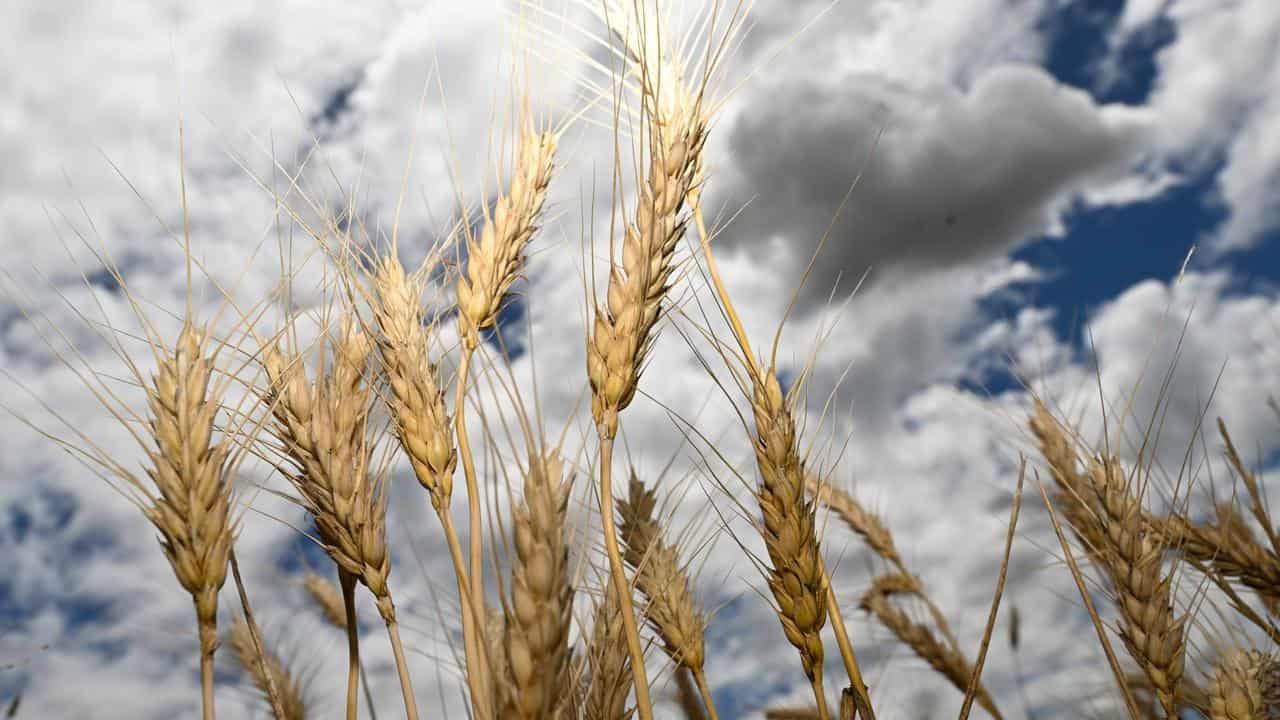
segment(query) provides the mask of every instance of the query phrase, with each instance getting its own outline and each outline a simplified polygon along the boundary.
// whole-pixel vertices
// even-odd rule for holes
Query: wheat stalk
[[[506,673],[507,680],[500,698],[501,717],[516,719],[552,718],[564,699],[561,694],[571,687],[569,635],[572,621],[573,589],[570,576],[566,515],[572,482],[558,456],[532,457],[525,477],[523,502],[513,511],[512,530],[515,552],[512,566],[511,605],[504,622]]]
[[[458,456],[454,442],[454,424],[448,413],[438,367],[430,359],[428,331],[421,306],[421,281],[408,275],[393,251],[379,261],[371,283],[370,303],[378,330],[379,355],[390,392],[385,398],[393,419],[393,431],[420,484],[427,492],[445,534],[459,590],[467,679],[475,714],[486,718],[490,710],[483,704],[488,695],[487,666],[489,654],[484,651],[482,608],[468,569],[450,509],[454,473]],[[478,528],[473,526],[473,539],[479,540]],[[469,504],[476,493],[469,486]]]
[[[462,347],[455,387],[455,426],[467,490],[469,526],[469,569],[467,573],[475,634],[481,631],[480,617],[484,616],[483,560],[480,499],[474,463],[466,427],[466,392],[472,357],[480,343],[480,333],[495,324],[507,293],[523,271],[524,253],[536,230],[546,197],[554,165],[554,155],[558,139],[557,133],[536,132],[529,120],[526,107],[515,169],[507,192],[498,197],[491,215],[486,208],[483,227],[478,238],[467,237],[468,257],[465,273],[460,273],[456,287],[459,329],[462,337]],[[487,685],[489,671],[485,657],[473,657],[484,645],[484,640],[477,638],[467,642],[468,646],[469,676],[476,676],[475,690]],[[490,709],[476,707],[477,714],[487,718]]]
[[[633,676],[630,670],[630,656],[626,648],[625,632],[621,608],[617,600],[611,583],[606,583],[602,599],[598,601],[590,634],[587,644],[586,658],[590,672],[583,704],[584,717],[588,720],[630,720],[635,710],[627,707],[627,700],[632,688]]]
[[[596,9],[622,39],[641,79],[641,93],[648,168],[640,187],[634,217],[623,229],[621,261],[611,259],[605,306],[595,305],[593,326],[587,341],[587,372],[592,390],[592,411],[600,441],[600,509],[613,582],[619,595],[634,679],[638,713],[643,720],[652,720],[652,706],[628,583],[622,565],[612,513],[612,443],[618,432],[619,414],[632,402],[647,355],[656,337],[655,330],[672,275],[674,252],[689,219],[684,211],[690,191],[700,174],[708,117],[699,95],[689,92],[677,61],[659,49],[664,29],[638,23],[642,7],[636,2]],[[659,75],[670,82],[659,84]]]
[[[370,465],[374,444],[366,429],[372,404],[372,391],[365,371],[373,344],[353,318],[344,316],[339,333],[329,340],[332,367],[324,367],[314,384],[308,380],[299,355],[286,356],[275,344],[263,349],[263,362],[271,385],[264,397],[274,419],[271,430],[281,445],[286,459],[284,470],[316,524],[319,539],[338,567],[348,620],[349,655],[348,716],[354,718],[358,665],[358,651],[353,592],[356,580],[368,587],[385,622],[394,653],[408,717],[413,720],[418,716],[399,633],[394,604],[387,582],[390,572],[390,558],[385,539],[386,494],[381,478],[375,478]]]
[[[210,386],[214,360],[205,353],[206,334],[186,321],[173,348],[161,348],[158,371],[146,389],[151,415],[149,426],[156,448],[147,452],[152,465],[147,471],[159,494],[147,494],[150,502],[143,510],[160,534],[162,547],[181,586],[193,596],[200,636],[203,715],[208,720],[213,717],[213,659],[218,643],[216,624],[218,593],[225,581],[229,557],[236,531],[231,517],[232,485],[226,468],[231,446],[226,438],[214,442],[215,421],[220,405],[220,394]]]
[[[230,632],[230,644],[235,657],[254,685],[266,699],[270,697],[272,687],[276,690],[280,702],[279,711],[272,711],[277,720],[305,720],[308,715],[308,708],[300,681],[284,664],[278,655],[268,651],[260,657],[249,626],[242,618],[236,617]]]
[[[675,663],[691,673],[711,720],[718,717],[704,673],[706,616],[697,606],[692,595],[687,569],[680,561],[676,548],[665,542],[660,525],[654,515],[657,500],[654,491],[646,487],[633,470],[630,478],[628,499],[616,501],[620,520],[620,533],[625,547],[624,560],[635,570],[637,587],[648,600],[643,614],[663,642],[664,650]]]
[[[913,576],[903,573],[890,573],[874,578],[871,588],[860,599],[860,607],[876,616],[879,621],[929,665],[962,692],[967,692],[973,673],[971,665],[957,649],[938,640],[927,626],[915,622],[904,612],[890,601],[896,595],[918,595],[920,591],[919,583]],[[1002,717],[988,691],[979,683],[974,694],[977,703],[997,719]]]

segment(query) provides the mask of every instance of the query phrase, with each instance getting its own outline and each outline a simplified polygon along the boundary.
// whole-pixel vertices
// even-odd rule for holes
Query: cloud
[[[1073,194],[1111,188],[1114,204],[1154,192],[1121,172],[1146,140],[1148,111],[1096,103],[1034,68],[1043,41],[1032,29],[1044,3],[845,3],[734,96],[713,133],[710,186],[717,207],[752,203],[727,229],[720,267],[759,347],[768,347],[801,267],[857,171],[867,172],[811,283],[807,312],[792,317],[781,337],[780,368],[794,378],[809,360],[815,338],[824,338],[801,419],[815,462],[885,515],[911,565],[952,615],[965,648],[976,648],[994,577],[1029,397],[1016,389],[990,397],[958,386],[1010,355],[1037,388],[1074,414],[1096,409],[1094,360],[1054,337],[1051,311],[1036,307],[995,318],[983,300],[1036,281],[1041,270],[1003,257],[1027,234],[1047,232]],[[6,165],[0,169],[0,215],[5,253],[38,265],[54,282],[15,269],[20,301],[69,333],[94,367],[124,373],[76,309],[131,327],[129,304],[103,280],[92,295],[79,287],[79,267],[95,271],[98,262],[80,249],[65,257],[41,206],[74,246],[73,226],[91,234],[80,199],[137,295],[153,303],[162,332],[171,332],[185,291],[178,247],[96,151],[112,157],[170,227],[178,227],[176,121],[187,117],[187,169],[194,249],[218,279],[237,280],[250,250],[266,245],[234,291],[246,304],[260,301],[278,282],[275,202],[237,164],[270,182],[272,144],[284,170],[296,171],[321,135],[301,181],[321,207],[339,206],[352,187],[369,228],[389,228],[415,126],[420,134],[403,216],[408,240],[420,252],[455,215],[457,189],[473,204],[494,180],[486,118],[505,88],[505,34],[485,31],[500,16],[498,3],[359,8],[334,2],[295,7],[252,3],[95,14],[33,3],[4,5],[0,62],[23,70],[0,78],[22,100],[0,114]],[[16,665],[0,687],[24,692],[24,711],[39,716],[194,718],[198,692],[191,608],[136,509],[43,439],[8,418],[0,435],[0,613],[7,622],[0,648]],[[677,459],[664,488],[684,498],[672,524],[706,543],[696,592],[712,608],[710,680],[725,705],[753,718],[765,706],[806,699],[807,688],[736,538],[759,555],[763,550],[749,525],[753,458],[733,402],[706,374],[703,359],[727,382],[720,360],[698,339],[699,301],[717,326],[698,272],[687,263],[680,287],[683,311],[664,324],[635,403],[624,415],[621,452],[650,478]],[[1106,397],[1116,398],[1163,366],[1185,313],[1192,312],[1173,400],[1180,413],[1191,413],[1227,366],[1210,411],[1228,417],[1241,447],[1275,447],[1258,395],[1277,363],[1275,297],[1237,294],[1231,276],[1192,273],[1176,286],[1151,282],[1122,294],[1091,317]],[[580,195],[609,174],[610,134],[586,126],[569,135],[552,191],[553,220],[539,237],[525,292],[528,352],[507,371],[489,350],[478,371],[482,405],[496,428],[514,415],[501,383],[514,383],[531,406],[535,378],[546,428],[588,467],[593,433],[583,414],[584,277],[607,243],[608,213],[593,213]],[[319,712],[326,717],[341,703],[342,640],[320,622],[297,584],[297,568],[316,551],[290,526],[306,527],[300,512],[253,485],[284,488],[263,466],[246,465],[242,498],[253,500],[239,545],[248,588],[269,637],[288,637],[314,676]],[[392,579],[422,706],[463,714],[452,652],[459,645],[452,575],[437,523],[416,483],[401,466],[392,475]],[[1043,716],[1078,717],[1080,685],[1106,686],[1094,646],[1073,641],[1091,631],[1067,579],[1043,548],[1053,547],[1044,516],[1028,503],[1006,600],[1021,607],[1025,627],[1054,627],[1021,650],[1028,691]],[[829,521],[823,534],[852,631],[879,703],[951,711],[960,696],[853,606],[877,567],[858,541]],[[125,463],[143,461],[129,434],[86,401],[83,390],[6,298],[0,337],[4,368]],[[380,712],[393,717],[400,702],[390,653],[375,615],[366,612],[365,652]],[[744,60],[762,62],[793,29],[782,0],[760,0],[761,31]],[[1016,698],[1019,671],[1009,654],[993,651],[986,677],[998,697]],[[260,711],[222,664],[219,709],[234,718]],[[599,532],[591,481],[581,477],[571,517],[584,539]],[[869,266],[876,278],[847,305],[819,303],[841,272],[847,288]],[[318,302],[319,262],[297,280],[301,307]],[[23,416],[45,417],[37,400],[14,392],[3,400]],[[418,101],[437,58],[450,115],[431,86],[421,112]],[[1185,423],[1168,426],[1170,453],[1195,430]],[[203,281],[196,302],[209,313],[219,293]],[[548,73],[537,80],[565,96],[569,78]],[[707,436],[690,440],[672,414],[694,422]],[[1149,384],[1142,385],[1138,416],[1155,408]],[[312,241],[294,227],[296,254],[305,255]],[[505,471],[519,450],[498,442]],[[580,551],[599,567],[599,549],[587,540]],[[833,652],[828,677],[843,672]],[[447,322],[441,346],[455,340]]]
[[[1156,55],[1157,77],[1147,104],[1155,118],[1158,158],[1182,171],[1215,173],[1218,199],[1231,213],[1214,235],[1214,250],[1247,250],[1280,224],[1280,206],[1271,190],[1280,174],[1280,103],[1269,90],[1280,84],[1280,54],[1274,50],[1280,31],[1280,6],[1266,0],[1244,0],[1217,3],[1200,0],[1176,0],[1164,3],[1130,3],[1112,41],[1117,48],[1155,22],[1172,23],[1175,38]]]
[[[860,179],[822,252],[817,274],[810,280],[809,299],[825,296],[839,273],[852,276],[936,269],[986,260],[1007,252],[1029,237],[1051,231],[1073,194],[1092,183],[1120,175],[1138,152],[1148,120],[1143,113],[1120,106],[1097,106],[1084,92],[1059,85],[1040,68],[1008,64],[989,69],[966,91],[935,85],[915,90],[864,75],[826,83],[794,83],[763,88],[746,100],[729,133],[731,168],[713,179],[716,199],[749,198],[751,202],[726,232],[727,241],[745,249],[779,241],[794,248],[794,260],[801,263],[823,234],[855,177]]]

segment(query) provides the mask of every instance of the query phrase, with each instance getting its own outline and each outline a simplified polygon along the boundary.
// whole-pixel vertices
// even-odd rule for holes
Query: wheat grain
[[[303,585],[326,621],[336,628],[346,630],[348,626],[346,612],[340,590],[329,581],[313,571],[305,571],[303,578]]]

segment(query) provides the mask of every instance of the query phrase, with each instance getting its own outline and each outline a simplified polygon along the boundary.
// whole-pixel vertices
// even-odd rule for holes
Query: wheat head
[[[532,458],[524,481],[524,498],[513,512],[512,529],[515,551],[512,565],[511,602],[504,624],[505,663],[508,682],[500,699],[501,717],[516,719],[552,718],[571,685],[569,636],[572,622],[573,591],[567,536],[566,515],[572,484],[560,459],[555,454]]]
[[[407,274],[395,255],[391,254],[380,261],[373,279],[373,315],[379,331],[378,344],[379,355],[390,390],[387,401],[394,423],[395,435],[409,460],[419,482],[427,491],[436,510],[443,511],[448,508],[452,492],[453,475],[457,461],[452,425],[437,367],[430,359],[427,332],[420,305],[420,287]]]
[[[526,128],[521,134],[515,168],[507,193],[499,195],[490,216],[487,211],[485,221],[478,238],[468,238],[467,270],[459,275],[456,288],[459,325],[463,342],[471,350],[479,345],[481,330],[494,326],[504,298],[521,273],[525,250],[537,229],[537,223],[545,201],[553,170],[557,139],[556,134]]]
[[[616,501],[620,519],[619,528],[624,547],[624,559],[636,572],[636,584],[649,603],[644,611],[645,617],[663,642],[665,651],[674,662],[696,674],[702,672],[705,661],[705,633],[707,618],[694,601],[686,567],[681,563],[676,548],[663,541],[661,528],[655,516],[656,496],[652,489],[647,488],[633,471],[630,478],[628,498]]]
[[[268,696],[270,687],[274,687],[280,699],[283,715],[275,720],[307,720],[308,708],[300,680],[285,665],[278,655],[268,651],[260,663],[249,626],[241,617],[234,620],[230,633],[230,644],[238,663],[248,675],[254,686],[264,697]],[[263,665],[271,675],[270,681],[263,673]]]
[[[1280,662],[1272,655],[1253,650],[1247,651],[1236,649],[1227,654],[1216,666],[1209,692],[1209,713],[1211,720],[1275,720],[1280,717]]]

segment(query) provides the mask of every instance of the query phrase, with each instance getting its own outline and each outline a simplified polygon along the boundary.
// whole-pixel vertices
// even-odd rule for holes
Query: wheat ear
[[[895,595],[919,595],[921,590],[918,580],[909,574],[896,572],[877,577],[860,601],[860,607],[876,616],[878,620],[932,668],[947,679],[962,692],[966,692],[973,677],[973,670],[969,663],[957,649],[937,639],[927,626],[915,622],[891,601]],[[988,691],[980,683],[973,694],[977,703],[997,719],[1002,717]]]
[[[626,648],[625,634],[621,609],[610,582],[606,581],[602,597],[597,604],[587,646],[586,659],[590,671],[583,708],[585,720],[629,720],[635,711],[627,706],[627,700],[632,688],[633,677],[629,667],[630,656]]]
[[[513,513],[512,530],[515,552],[512,566],[511,605],[504,622],[507,682],[503,686],[500,717],[529,720],[554,717],[564,698],[560,695],[571,687],[569,637],[572,620],[573,593],[567,536],[566,517],[572,482],[558,456],[532,457],[525,478],[523,499]]]
[[[1236,649],[1230,652],[1218,663],[1213,676],[1209,694],[1209,716],[1211,720],[1273,720],[1280,717],[1280,663],[1272,655],[1253,650],[1247,651]]]
[[[520,139],[516,165],[507,192],[498,197],[491,214],[486,209],[483,227],[478,238],[467,238],[468,256],[466,272],[460,274],[457,283],[457,308],[462,347],[456,380],[454,421],[467,491],[469,530],[468,552],[470,593],[476,619],[484,616],[483,559],[480,498],[473,457],[466,428],[466,395],[472,357],[480,343],[480,333],[495,324],[506,295],[523,270],[525,250],[537,229],[553,170],[557,136],[552,133],[538,133],[526,120]],[[475,673],[480,687],[488,685],[489,668],[481,657]],[[484,640],[476,639],[476,649],[483,648]],[[478,633],[481,623],[477,619],[474,624]]]
[[[384,620],[393,649],[408,718],[416,720],[417,711],[388,582],[391,567],[386,538],[386,493],[382,482],[371,470],[373,443],[366,430],[373,397],[366,370],[373,344],[353,318],[345,317],[337,337],[330,338],[332,362],[314,383],[308,381],[299,356],[286,357],[275,345],[264,349],[263,360],[271,387],[265,397],[275,420],[271,430],[281,444],[286,460],[286,475],[301,495],[301,502],[315,520],[318,536],[338,568],[347,606],[351,677],[357,672],[358,658],[351,592],[356,580],[368,587]],[[348,713],[354,715],[354,683],[349,681]]]
[[[305,720],[308,716],[307,705],[301,684],[296,676],[287,668],[278,655],[268,651],[259,656],[249,625],[242,618],[236,617],[230,632],[230,645],[236,659],[265,700],[269,699],[273,687],[280,702],[278,710],[272,710],[276,720]]]
[[[1102,510],[1102,529],[1106,542],[1103,560],[1117,593],[1121,619],[1121,636],[1126,647],[1147,676],[1163,709],[1170,718],[1177,717],[1178,695],[1185,662],[1184,616],[1174,617],[1172,574],[1162,572],[1165,544],[1145,520],[1140,501],[1116,458],[1094,458],[1087,472]]]
[[[687,568],[680,560],[676,549],[663,539],[662,530],[655,515],[657,501],[655,492],[647,487],[632,470],[627,498],[618,500],[617,505],[624,548],[624,560],[635,570],[637,587],[647,600],[644,616],[663,642],[664,649],[673,662],[691,673],[711,720],[718,717],[705,677],[705,632],[708,619],[694,601]]]
[[[372,279],[371,307],[378,330],[379,355],[389,390],[386,399],[393,421],[394,433],[419,482],[427,492],[442,527],[453,564],[460,598],[466,676],[474,714],[482,718],[491,715],[486,705],[488,653],[484,651],[482,612],[450,510],[453,481],[458,455],[455,448],[453,422],[449,415],[438,367],[430,358],[428,332],[421,305],[422,288],[419,281],[407,273],[393,252],[380,260]],[[473,527],[473,539],[480,539],[477,530]],[[476,493],[469,488],[469,502]]]
[[[191,594],[196,612],[200,637],[203,716],[208,720],[214,716],[213,697],[213,659],[218,643],[216,624],[218,593],[226,579],[228,560],[235,534],[231,515],[232,485],[226,468],[231,446],[226,437],[214,442],[215,421],[221,398],[210,386],[214,360],[205,353],[206,335],[188,322],[184,324],[174,348],[162,350],[157,373],[146,390],[151,414],[149,424],[156,448],[147,451],[152,465],[148,472],[158,492],[143,510],[160,533],[162,547],[181,586]]]

